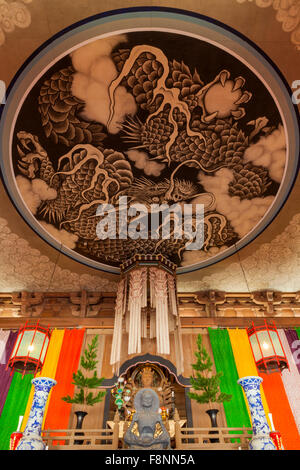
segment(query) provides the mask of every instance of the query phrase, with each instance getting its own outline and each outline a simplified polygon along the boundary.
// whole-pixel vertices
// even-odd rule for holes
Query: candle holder
[[[13,432],[10,437],[10,450],[16,450],[16,448],[19,442],[23,435],[23,434],[20,430],[23,419],[23,416],[20,416],[19,419],[17,430],[18,431]]]
[[[277,450],[284,450],[284,448],[282,442],[281,433],[278,431],[272,431],[270,434],[271,439],[272,437],[273,442],[275,445]]]

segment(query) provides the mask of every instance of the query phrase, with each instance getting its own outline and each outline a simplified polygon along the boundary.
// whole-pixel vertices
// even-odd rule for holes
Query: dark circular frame
[[[131,7],[118,9],[104,12],[90,16],[71,25],[65,28],[51,37],[40,46],[30,55],[17,72],[7,88],[6,94],[6,98],[9,98],[18,79],[34,59],[48,46],[67,33],[96,20],[112,17],[122,14],[137,13],[149,14],[158,12],[181,16],[210,23],[230,33],[247,44],[263,58],[271,67],[275,72],[281,83],[290,97],[291,104],[289,109],[293,109],[294,115],[293,117],[297,124],[296,146],[297,150],[297,161],[293,176],[289,182],[289,186],[275,212],[265,225],[249,240],[238,246],[234,245],[229,249],[224,251],[224,255],[219,257],[214,258],[200,266],[196,265],[191,265],[177,270],[178,275],[196,271],[215,264],[222,260],[231,256],[255,240],[273,221],[278,215],[289,196],[294,186],[299,170],[300,163],[299,156],[299,141],[300,117],[298,108],[296,104],[292,103],[292,91],[285,78],[276,65],[259,46],[239,32],[227,25],[217,20],[198,13],[178,8],[144,6],[142,7]],[[29,227],[44,241],[57,250],[72,259],[88,267],[97,271],[102,271],[118,275],[120,272],[119,268],[113,268],[109,265],[103,264],[100,266],[91,264],[89,258],[81,259],[63,250],[61,244],[55,244],[44,238],[39,231],[34,228],[26,218],[20,208],[13,199],[3,172],[3,167],[1,162],[0,174],[2,182],[11,201],[16,210]],[[5,108],[5,104],[0,105],[0,137],[1,135],[1,123]]]

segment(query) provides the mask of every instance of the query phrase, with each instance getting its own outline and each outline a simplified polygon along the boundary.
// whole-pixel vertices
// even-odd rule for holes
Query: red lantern
[[[252,326],[247,329],[248,336],[250,341],[252,351],[257,367],[260,372],[267,373],[280,372],[284,369],[289,367],[287,359],[277,330],[275,324],[268,323],[264,319],[264,324],[256,327],[252,321]]]
[[[39,325],[38,323],[34,325],[30,325],[26,322],[25,326],[19,330],[18,335],[7,366],[11,367],[12,371],[15,370],[22,373],[23,377],[25,373],[35,373],[42,368],[48,347],[50,338],[50,330]]]

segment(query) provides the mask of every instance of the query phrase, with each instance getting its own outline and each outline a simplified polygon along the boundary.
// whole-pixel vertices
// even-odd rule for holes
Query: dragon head
[[[30,179],[34,179],[39,171],[40,163],[47,158],[47,153],[44,149],[39,142],[38,137],[24,131],[17,132],[18,143],[17,148],[20,158],[17,165],[21,173]]]

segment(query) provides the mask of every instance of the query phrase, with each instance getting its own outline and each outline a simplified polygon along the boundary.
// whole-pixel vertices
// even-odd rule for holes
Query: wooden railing
[[[42,438],[49,450],[108,450],[106,449],[115,450],[119,448],[119,416],[117,412],[114,421],[114,429],[68,429],[64,430],[60,429],[59,430],[49,429],[42,431]]]
[[[235,428],[219,427],[195,428],[181,427],[180,418],[176,409],[174,418],[175,424],[175,432],[174,441],[172,438],[172,447],[177,450],[248,450],[249,441],[252,437],[252,428]],[[119,415],[117,412],[114,419],[114,424],[113,429],[72,429],[60,430],[48,429],[42,431],[42,438],[49,450],[115,450],[124,448],[122,436],[120,436],[120,424]],[[121,433],[124,435],[127,429],[128,423],[126,423]]]
[[[217,427],[212,429],[211,427],[205,428],[181,428],[179,422],[179,417],[177,412],[175,412],[175,448],[178,450],[248,450],[249,441],[252,437],[252,428],[248,428],[244,427],[240,428],[233,428]]]

